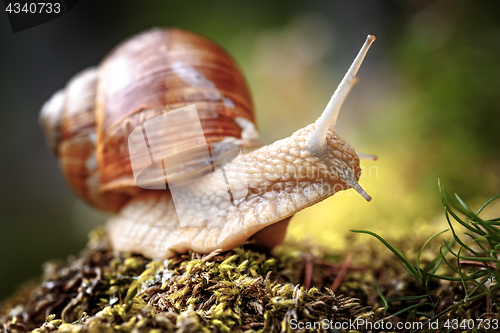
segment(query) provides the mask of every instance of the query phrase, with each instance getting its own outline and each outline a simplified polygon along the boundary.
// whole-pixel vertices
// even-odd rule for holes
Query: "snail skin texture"
[[[369,36],[317,122],[300,129],[288,137],[266,146],[260,146],[250,95],[243,76],[231,57],[217,45],[201,36],[178,29],[154,29],[133,37],[118,46],[95,68],[88,69],[78,74],[43,106],[40,118],[49,145],[58,157],[64,174],[71,187],[90,204],[100,209],[116,213],[106,224],[113,247],[117,251],[138,253],[154,259],[164,259],[191,249],[205,254],[218,249],[226,250],[242,244],[251,237],[259,247],[272,248],[283,241],[289,220],[295,213],[340,191],[352,188],[370,202],[371,197],[357,184],[361,173],[359,158],[376,158],[370,155],[359,154],[334,131],[340,106],[357,79],[356,74],[375,36]],[[160,181],[169,184],[170,190],[152,190],[138,187],[132,171],[127,140],[132,131],[151,119],[183,107],[188,108],[195,105],[204,135],[213,152],[217,142],[234,144],[244,152],[225,171],[225,183],[210,177],[201,177],[207,170],[215,172],[214,161],[207,161],[192,153],[188,162],[173,163],[176,170]],[[191,180],[183,198],[189,212],[196,213],[219,209],[219,213],[205,220],[186,224],[180,223],[173,190],[177,178]],[[182,121],[156,130],[154,138],[169,137],[187,143],[195,136]],[[224,207],[222,197],[228,195],[228,184],[231,184],[232,204]]]

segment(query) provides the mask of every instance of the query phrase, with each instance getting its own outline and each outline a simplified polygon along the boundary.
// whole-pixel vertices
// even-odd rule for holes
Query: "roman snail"
[[[219,249],[226,250],[243,243],[252,236],[258,245],[270,248],[282,242],[289,220],[295,213],[324,199],[341,190],[352,188],[370,202],[370,197],[357,182],[360,176],[359,154],[334,131],[339,110],[347,94],[356,81],[356,74],[375,36],[369,36],[323,112],[316,122],[296,131],[291,136],[266,146],[260,146],[249,92],[241,72],[228,54],[213,42],[193,33],[177,29],[153,29],[128,39],[107,55],[98,67],[85,70],[71,79],[64,89],[54,94],[43,106],[39,117],[48,143],[57,156],[66,179],[74,191],[92,205],[100,209],[116,213],[108,222],[107,228],[114,250],[138,253],[151,258],[162,259],[190,249],[204,253]],[[205,141],[193,145],[202,129]],[[174,115],[166,122],[152,122],[166,115]],[[181,223],[180,215],[192,217],[189,223]],[[236,145],[244,154],[233,152]],[[138,186],[139,181],[149,186]]]

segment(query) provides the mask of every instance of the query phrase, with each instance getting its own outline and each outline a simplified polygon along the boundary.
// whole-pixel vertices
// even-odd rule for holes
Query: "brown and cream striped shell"
[[[119,45],[106,56],[98,68],[91,68],[83,71],[71,79],[65,88],[58,92],[43,106],[40,117],[49,145],[58,157],[66,179],[74,190],[89,203],[100,209],[115,212],[131,197],[141,191],[134,181],[126,139],[133,129],[150,119],[163,113],[195,103],[207,143],[221,141],[225,138],[235,138],[240,145],[247,148],[259,145],[258,137],[242,138],[243,128],[250,132],[255,131],[252,101],[243,75],[231,57],[220,47],[211,41],[194,33],[178,29],[153,29],[128,39]]]

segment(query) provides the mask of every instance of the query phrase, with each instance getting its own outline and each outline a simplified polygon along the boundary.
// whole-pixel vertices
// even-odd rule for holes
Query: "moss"
[[[89,331],[93,332],[130,331],[139,332],[152,330],[186,332],[240,332],[251,330],[266,332],[288,329],[290,319],[305,320],[317,319],[346,320],[353,319],[361,312],[365,312],[356,299],[337,295],[327,288],[306,290],[299,282],[302,277],[303,265],[302,252],[283,250],[274,256],[254,250],[248,245],[224,253],[214,252],[207,255],[192,252],[181,254],[163,262],[150,260],[138,255],[124,254],[114,254],[110,249],[107,237],[103,229],[92,232],[87,248],[77,257],[66,262],[51,262],[45,265],[42,281],[29,292],[23,290],[4,305],[0,321],[8,331],[28,331],[45,332],[50,331],[73,332]]]
[[[391,313],[425,300],[403,300],[390,303],[386,308],[374,288],[376,284],[383,296],[391,299],[425,294],[395,258],[375,242],[352,245],[353,260],[335,293],[330,289],[335,279],[339,277],[347,252],[335,253],[309,245],[288,244],[276,249],[272,254],[253,249],[251,244],[222,253],[214,252],[207,255],[192,252],[177,255],[166,261],[152,261],[139,255],[115,254],[110,248],[106,233],[101,228],[91,233],[89,243],[81,254],[64,262],[51,262],[45,265],[41,283],[25,287],[0,307],[0,332],[51,332],[243,332],[249,331],[268,332],[291,332],[291,321],[310,323],[326,320],[334,322],[347,322],[356,318],[362,318],[372,323]],[[458,282],[434,281],[430,286],[439,302],[438,310],[444,309],[458,297],[464,296],[464,286]],[[450,318],[477,318],[485,312],[485,300],[477,300],[465,304],[449,314]],[[417,252],[421,242],[417,239],[403,242],[408,256]],[[391,319],[397,320],[420,320],[417,312],[410,312]],[[328,331],[316,327],[307,331]]]

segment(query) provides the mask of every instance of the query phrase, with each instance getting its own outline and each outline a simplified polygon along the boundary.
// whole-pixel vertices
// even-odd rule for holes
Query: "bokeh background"
[[[23,282],[40,274],[42,262],[52,259],[63,259],[83,248],[90,230],[105,221],[106,216],[87,206],[70,191],[58,168],[57,161],[46,146],[36,117],[43,103],[81,69],[97,64],[110,49],[125,38],[151,27],[174,26],[191,30],[209,37],[225,47],[239,63],[253,93],[258,124],[264,143],[271,143],[314,121],[321,112],[368,34],[378,37],[359,72],[360,81],[352,91],[339,116],[338,132],[359,151],[379,155],[379,161],[362,161],[365,174],[360,183],[374,199],[368,203],[351,191],[335,196],[296,215],[291,224],[288,237],[339,248],[347,245],[346,238],[351,227],[369,229],[388,237],[409,237],[415,234],[430,234],[445,224],[437,187],[438,178],[452,192],[457,192],[474,208],[487,198],[500,192],[500,14],[500,2],[451,0],[425,1],[305,1],[299,0],[265,1],[101,1],[82,0],[67,14],[46,24],[15,34],[11,32],[6,14],[0,12],[0,300],[10,294]],[[498,206],[484,213],[500,215]]]

